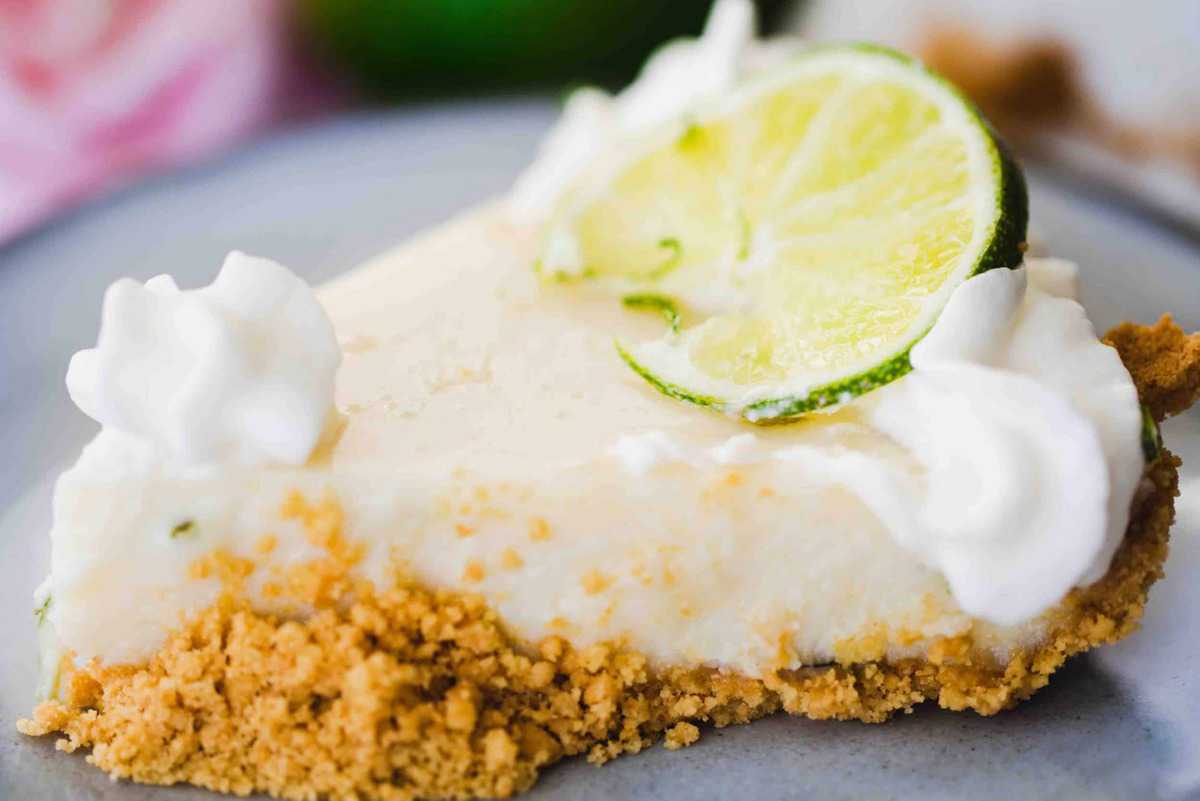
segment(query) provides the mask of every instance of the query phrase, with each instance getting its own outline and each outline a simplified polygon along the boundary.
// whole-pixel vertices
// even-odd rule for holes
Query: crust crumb
[[[462,577],[464,581],[476,583],[482,581],[486,576],[486,570],[482,562],[476,558],[468,561],[463,571]]]
[[[1105,341],[1116,348],[1138,387],[1140,400],[1149,407],[1156,421],[1186,410],[1200,397],[1200,333],[1186,334],[1169,315],[1164,315],[1154,326],[1142,326],[1126,322],[1115,327],[1106,334]]]
[[[585,592],[590,595],[599,594],[608,588],[613,582],[613,578],[604,574],[596,569],[592,569],[581,578],[581,584]]]
[[[518,552],[514,549],[510,547],[503,550],[500,555],[501,563],[504,568],[512,570],[519,569],[524,565],[524,561]]]
[[[545,519],[540,517],[533,519],[530,523],[529,532],[529,536],[532,541],[548,541],[552,536],[550,527]]]
[[[255,571],[255,564],[251,560],[235,556],[223,550],[216,550],[193,561],[189,566],[189,576],[194,579],[218,578],[223,587],[233,591],[239,591],[244,585],[244,581]]]
[[[692,723],[682,722],[677,724],[668,730],[664,738],[664,746],[670,750],[676,750],[690,745],[698,740],[700,735],[699,729]]]

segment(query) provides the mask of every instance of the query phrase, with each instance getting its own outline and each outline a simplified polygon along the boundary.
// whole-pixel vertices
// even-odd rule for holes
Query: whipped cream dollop
[[[971,616],[1006,626],[1028,621],[1058,602],[1073,586],[1085,586],[1104,576],[1128,523],[1131,502],[1145,467],[1140,441],[1141,415],[1135,386],[1115,350],[1100,342],[1076,297],[1077,271],[1072,263],[1051,259],[1028,259],[1024,269],[987,271],[959,285],[932,330],[911,352],[912,372],[889,385],[850,402],[864,424],[886,435],[912,457],[901,461],[882,451],[852,449],[840,444],[787,443],[771,447],[752,433],[738,435],[716,447],[692,453],[659,430],[624,436],[609,451],[631,474],[640,477],[668,463],[719,464],[785,463],[797,471],[797,482],[838,484],[856,495],[900,544],[944,576],[958,605]]]
[[[879,395],[869,412],[870,422],[910,450],[926,469],[919,504],[894,526],[899,539],[944,574],[964,611],[1000,623],[1017,623],[1056,603],[1073,586],[1087,586],[1104,575],[1127,527],[1131,502],[1145,467],[1140,443],[1141,417],[1136,387],[1115,350],[1099,341],[1076,295],[1076,266],[1060,260],[1028,259],[1026,269],[988,271],[959,286],[932,330],[912,351],[913,372]]]
[[[559,121],[544,140],[532,165],[519,177],[509,197],[509,213],[518,223],[534,223],[545,219],[564,190],[603,154],[616,152],[622,142],[677,118],[700,102],[726,92],[747,75],[778,61],[797,47],[796,41],[783,39],[770,42],[757,41],[755,11],[751,0],[717,0],[710,12],[703,34],[699,39],[679,39],[661,47],[647,60],[635,81],[615,96],[596,88],[582,88],[569,95]]]
[[[182,464],[304,464],[313,452],[334,413],[334,381],[342,356],[333,327],[309,286],[281,264],[235,251],[229,254],[213,284],[196,290],[180,290],[171,277],[162,274],[142,284],[129,278],[116,281],[106,292],[97,347],[74,354],[66,378],[69,394],[80,409],[106,428],[142,441],[163,458]]]

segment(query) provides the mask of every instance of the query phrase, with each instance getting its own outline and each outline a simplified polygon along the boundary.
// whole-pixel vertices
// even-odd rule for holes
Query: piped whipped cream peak
[[[568,98],[561,118],[542,144],[535,162],[519,177],[509,198],[510,215],[517,223],[535,223],[545,219],[564,190],[600,156],[616,149],[624,141],[680,116],[700,102],[728,91],[748,74],[766,66],[793,49],[794,43],[784,40],[766,43],[756,41],[755,9],[750,0],[717,0],[709,15],[702,38],[677,40],[660,48],[647,60],[635,82],[615,96],[596,88],[579,89]]]
[[[972,616],[1003,625],[1022,624],[1054,605],[1074,586],[1085,586],[1104,576],[1128,524],[1131,501],[1145,466],[1140,444],[1140,414],[1136,390],[1116,351],[1100,342],[1076,297],[1077,269],[1067,261],[1031,258],[1024,269],[987,271],[959,285],[930,333],[911,350],[912,372],[889,385],[850,402],[851,418],[886,436],[911,456],[899,460],[885,450],[853,450],[836,438],[828,444],[788,443],[771,447],[750,432],[702,452],[690,449],[660,430],[622,437],[610,451],[631,474],[641,477],[672,462],[692,465],[780,463],[797,486],[818,482],[845,487],[875,515],[897,543],[944,576],[959,607]]]
[[[80,409],[105,427],[150,443],[160,457],[183,464],[302,464],[308,460],[334,413],[334,383],[342,355],[332,325],[308,284],[277,262],[231,251],[212,285],[194,290],[180,290],[170,276],[160,275],[142,284],[129,278],[116,281],[106,292],[97,347],[77,353],[71,361],[66,380],[69,393]]]
[[[912,351],[913,372],[880,397],[870,415],[871,423],[913,452],[926,471],[921,503],[897,535],[945,575],[959,604],[970,614],[1004,624],[1024,621],[1054,604],[1073,586],[1085,586],[1103,577],[1127,527],[1132,499],[1145,467],[1139,444],[1139,405],[1135,386],[1115,350],[1099,341],[1076,295],[1076,267],[1066,261],[1029,259],[1025,270],[993,270],[972,278],[958,288],[930,333]]]

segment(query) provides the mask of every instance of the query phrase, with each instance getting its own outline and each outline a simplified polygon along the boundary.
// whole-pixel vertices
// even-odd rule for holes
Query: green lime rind
[[[638,293],[624,296],[621,301],[625,307],[638,310],[655,311],[661,314],[664,318],[672,332],[678,332],[681,324],[681,315],[675,302],[667,296],[651,293]]]
[[[872,390],[892,382],[912,370],[909,354],[918,339],[901,353],[864,372],[828,383],[802,395],[759,401],[745,407],[740,415],[749,422],[760,424],[786,423],[813,411],[843,404]]]
[[[1024,175],[1004,141],[996,134],[988,122],[975,109],[974,113],[987,133],[994,153],[995,167],[999,181],[999,202],[1000,214],[993,224],[991,241],[977,261],[971,276],[996,268],[1016,269],[1023,264],[1029,216],[1028,207],[1028,192]]]
[[[39,627],[45,623],[48,614],[53,600],[52,595],[48,594],[40,605],[35,609],[33,613],[37,621]]]
[[[722,398],[700,394],[680,385],[664,380],[639,362],[626,347],[618,343],[616,347],[619,355],[630,368],[662,393],[672,398],[725,413],[735,413],[746,421],[759,425],[789,424],[807,413],[842,404],[871,390],[891,382],[911,371],[909,350],[868,371],[821,386],[804,395],[759,401],[739,409]]]
[[[1159,427],[1149,407],[1141,403],[1142,426],[1141,431],[1141,444],[1145,460],[1148,464],[1154,462],[1162,452],[1162,439]]]
[[[616,342],[616,349],[621,359],[635,372],[666,396],[700,406],[722,411],[726,410],[727,402],[715,397],[699,394],[679,385],[663,380],[640,364],[622,344]]]

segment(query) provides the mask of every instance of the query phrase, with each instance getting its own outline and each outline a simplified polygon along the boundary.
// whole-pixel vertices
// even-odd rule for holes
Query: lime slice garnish
[[[930,328],[956,286],[978,271],[1020,265],[1027,220],[1026,190],[1020,172],[977,111],[943,80],[907,57],[876,47],[842,46],[812,49],[626,150],[625,158],[595,167],[566,194],[549,225],[538,268],[543,276],[608,284],[623,297],[656,298],[626,304],[670,310],[676,325],[657,341],[620,346],[621,356],[640,374],[668,395],[761,422],[793,417],[845,401],[901,376],[910,369],[908,351]],[[688,310],[681,326],[675,308]]]

